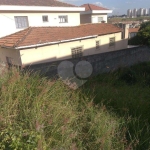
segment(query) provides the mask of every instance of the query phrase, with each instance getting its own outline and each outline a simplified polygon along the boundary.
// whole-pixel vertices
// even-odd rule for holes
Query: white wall
[[[0,21],[1,19],[0,28],[0,37],[2,37],[13,33],[19,31],[23,29],[16,29],[15,20],[14,21],[14,16],[28,16],[29,27],[30,26],[75,26],[80,25],[80,13],[78,12],[73,12],[75,13],[69,12],[65,13],[61,12],[54,12],[40,13],[34,12],[36,13],[0,13]],[[59,23],[58,15],[68,15],[68,23]],[[42,17],[44,15],[48,15],[49,21],[47,22],[43,22]]]
[[[105,22],[106,24],[107,22],[107,14],[83,14],[81,15],[80,16],[80,21],[82,24],[87,23],[98,23],[98,17],[103,17],[103,19]]]
[[[103,17],[103,19],[105,22],[106,24],[107,22],[107,14],[92,14],[91,19],[91,23],[98,23],[98,17]]]

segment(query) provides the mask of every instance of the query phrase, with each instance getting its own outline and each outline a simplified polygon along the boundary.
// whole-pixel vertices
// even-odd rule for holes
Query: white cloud
[[[105,6],[100,2],[95,2],[94,4],[101,6]]]

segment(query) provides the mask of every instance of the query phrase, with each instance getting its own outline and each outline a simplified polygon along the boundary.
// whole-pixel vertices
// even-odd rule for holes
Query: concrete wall
[[[71,42],[63,43],[52,45],[47,46],[28,49],[20,50],[20,54],[22,63],[24,65],[37,64],[42,63],[55,61],[67,59],[72,58],[72,56],[71,49],[75,47],[82,46],[83,46],[83,56],[93,55],[96,54],[123,49],[127,48],[127,42],[125,38],[125,40],[121,40],[121,31],[120,33],[116,33],[102,36],[98,36],[97,38],[93,38],[84,40],[73,41]],[[113,37],[115,37],[115,46],[111,47],[109,45],[109,39]],[[100,41],[100,49],[96,49],[96,41]]]
[[[103,17],[103,19],[105,22],[106,24],[107,22],[107,14],[83,14],[81,15],[80,16],[80,20],[81,24],[90,23],[98,23],[98,17]]]
[[[0,27],[0,37],[2,37],[13,33],[19,31],[23,29],[18,29],[16,28],[14,16],[28,16],[29,27],[30,26],[75,26],[80,25],[80,13],[78,12],[69,12],[65,13],[61,12],[53,12],[37,13],[39,12],[31,13],[16,13],[12,12],[14,13],[0,13],[0,21],[1,19]],[[67,15],[68,17],[68,23],[59,23],[59,18],[57,17],[61,15]],[[48,15],[49,22],[43,22],[42,17],[44,15]]]
[[[22,65],[21,64],[20,52],[17,50],[2,48],[0,48],[0,62],[8,63],[7,62],[6,57],[8,57],[12,58],[14,64],[18,65]]]
[[[130,66],[140,62],[143,62],[150,61],[150,48],[146,47],[133,47],[135,48],[131,48],[117,51],[103,53],[94,55],[86,56],[76,59],[68,59],[68,61],[71,61],[74,65],[74,66],[79,62],[83,60],[85,60],[89,62],[92,65],[93,69],[93,74],[91,75],[96,75],[100,73],[107,72],[115,70],[120,67]],[[55,62],[51,62],[47,63],[28,66],[25,68],[29,68],[32,70],[37,71],[41,71],[41,73],[48,75],[46,76],[50,76],[57,75],[58,74],[57,70],[58,66],[62,61],[59,61]]]
[[[83,14],[85,15],[80,15],[80,23],[83,24],[87,23],[91,23],[91,15],[89,14]]]

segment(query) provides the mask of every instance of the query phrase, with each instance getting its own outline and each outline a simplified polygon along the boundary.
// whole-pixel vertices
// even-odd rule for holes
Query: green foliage
[[[146,22],[146,23],[141,24],[141,26],[137,35],[139,37],[140,41],[141,44],[144,45],[150,46],[150,22]]]
[[[26,130],[16,126],[14,128],[12,127],[8,127],[4,129],[1,130],[0,137],[0,148],[4,150],[6,149],[11,150],[32,150],[30,149],[34,150],[38,148],[36,148],[39,140],[40,140],[40,136],[34,131]]]
[[[118,71],[119,76],[118,79],[119,80],[124,81],[128,84],[130,85],[131,84],[135,84],[137,82],[136,73],[132,70],[129,68],[122,68],[121,70],[121,67]]]
[[[144,150],[142,149],[149,150],[150,148],[150,117],[149,113],[150,105],[150,62],[146,63],[145,61],[145,63],[141,63],[130,67],[128,68],[121,68],[118,70],[113,72],[101,74],[95,77],[94,77],[85,84],[83,88],[83,93],[89,93],[90,97],[91,95],[95,96],[94,101],[97,104],[102,103],[110,110],[114,112],[118,115],[119,118],[123,118],[125,120],[125,124],[127,143],[130,145],[128,149],[139,150]],[[92,88],[92,93],[91,91]]]
[[[150,46],[150,22],[146,22],[146,23],[141,24],[141,26],[138,33],[137,34],[137,35],[129,40],[129,44],[132,45],[143,45]]]
[[[141,41],[139,37],[137,35],[133,37],[128,40],[128,45],[141,45]]]

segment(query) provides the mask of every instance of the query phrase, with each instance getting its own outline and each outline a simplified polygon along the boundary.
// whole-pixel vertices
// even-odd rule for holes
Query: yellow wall
[[[91,55],[101,53],[106,52],[123,49],[127,48],[127,44],[126,40],[121,40],[121,31],[120,33],[116,33],[102,36],[100,36],[96,38],[88,39],[84,40],[80,40],[71,42],[63,43],[52,45],[41,47],[36,48],[38,49],[32,48],[30,49],[20,50],[21,60],[22,60],[22,64],[27,65],[31,64],[35,64],[53,61],[61,60],[65,59],[72,58],[71,49],[72,48],[80,46],[83,46],[83,56]],[[109,38],[112,38],[110,37],[115,37],[116,43],[114,47],[109,47]],[[101,45],[99,50],[96,49],[96,41],[99,40],[100,40]]]
[[[121,39],[121,31],[120,33],[116,33],[107,35],[99,36],[94,38],[82,40],[75,41],[63,43],[52,45],[34,48],[21,50],[8,49],[4,48],[0,48],[0,60],[6,62],[6,57],[10,57],[13,58],[14,62],[14,64],[19,65],[26,65],[37,64],[41,63],[54,61],[72,58],[71,48],[77,47],[79,46],[83,46],[83,56],[91,55],[101,53],[118,50],[127,48],[127,39]],[[113,38],[111,37],[115,37],[116,42],[114,47],[109,47],[109,38]],[[96,41],[99,41],[100,39],[100,49],[96,49]]]

